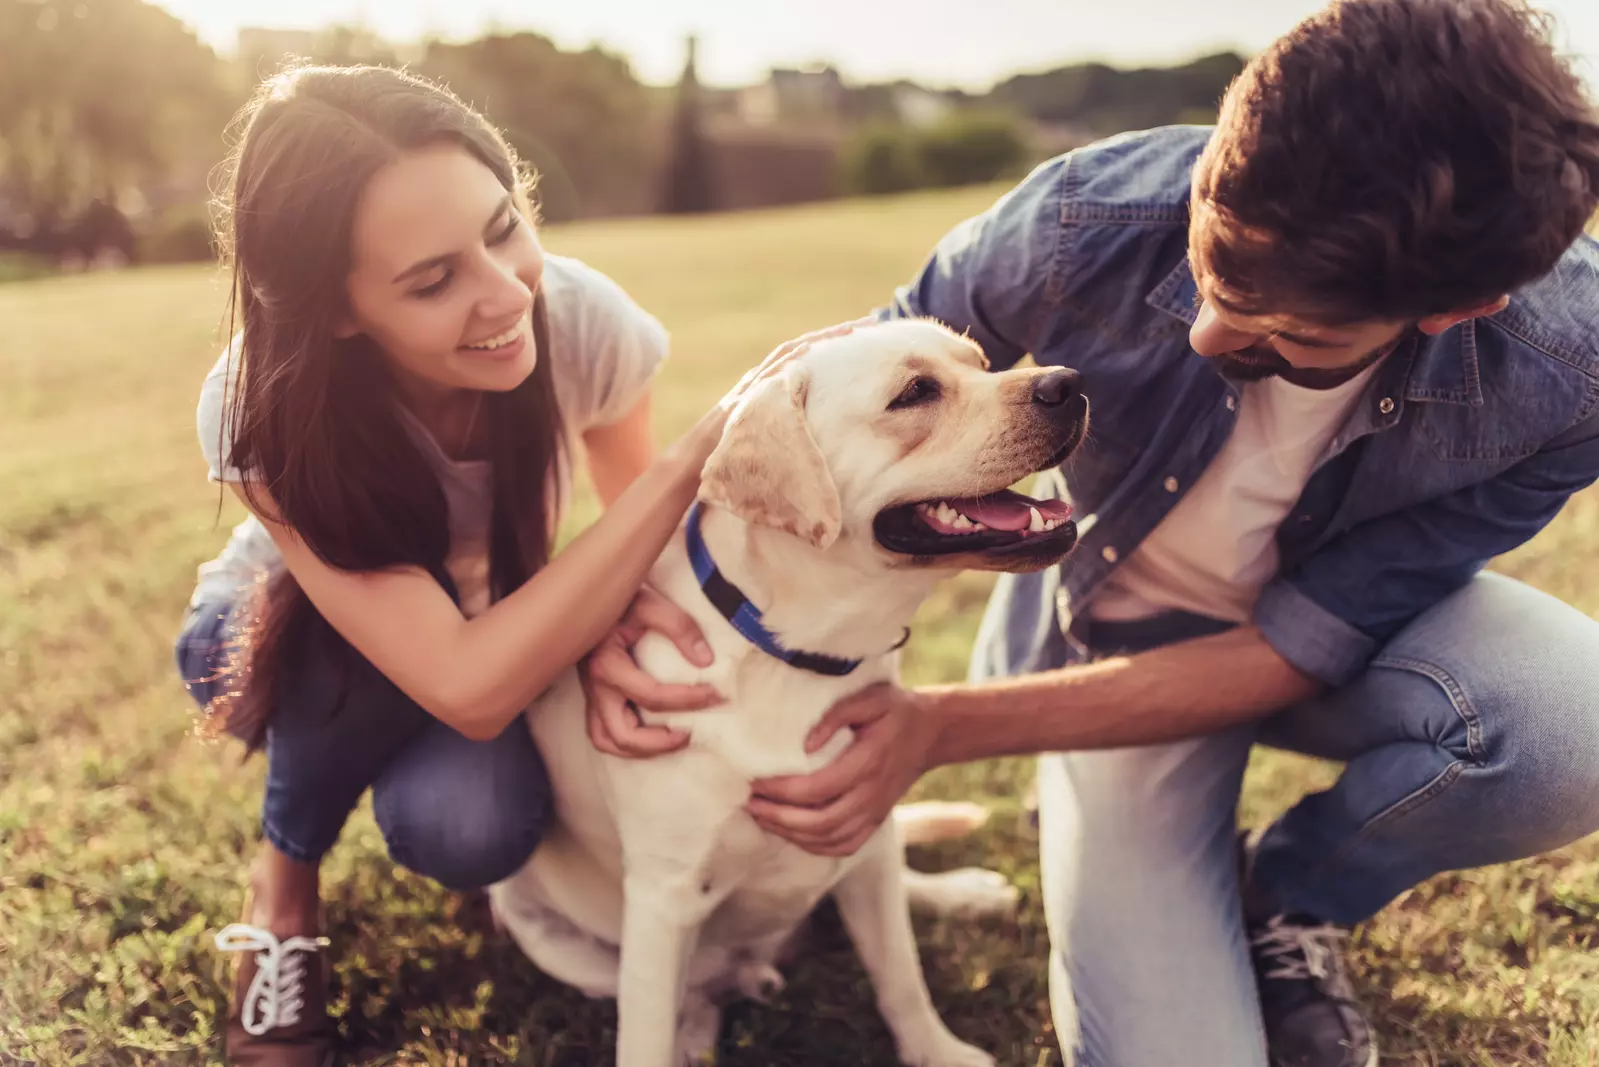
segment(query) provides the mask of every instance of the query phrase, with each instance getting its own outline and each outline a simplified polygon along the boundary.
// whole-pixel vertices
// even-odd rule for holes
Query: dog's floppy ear
[[[700,498],[745,520],[786,531],[824,550],[836,540],[841,528],[841,502],[827,465],[806,423],[803,411],[810,378],[795,367],[755,385],[732,413],[720,441],[703,467]]]

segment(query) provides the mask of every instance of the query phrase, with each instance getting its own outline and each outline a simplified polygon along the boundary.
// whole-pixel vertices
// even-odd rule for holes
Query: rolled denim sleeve
[[[876,318],[930,317],[972,337],[984,350],[994,371],[1013,367],[1037,342],[1050,305],[1049,294],[1060,290],[1055,278],[1064,229],[1061,206],[1068,155],[1039,164],[1026,178],[983,213],[963,221],[944,235],[911,283],[897,288],[892,303],[875,311]]]
[[[1573,494],[1599,478],[1599,415],[1594,414],[1541,450],[1493,479],[1350,529],[1267,586],[1257,601],[1252,620],[1275,650],[1298,669],[1329,685],[1343,685],[1359,673],[1383,644],[1418,615],[1464,585],[1492,559],[1523,544],[1545,527]]]

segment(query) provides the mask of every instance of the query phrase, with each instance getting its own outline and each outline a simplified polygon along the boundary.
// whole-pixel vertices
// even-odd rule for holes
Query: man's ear
[[[703,468],[699,498],[747,521],[786,531],[823,550],[832,545],[841,529],[841,502],[830,472],[804,418],[804,407],[810,377],[794,367],[759,383],[744,397],[728,421],[720,441]]]
[[[1480,305],[1432,316],[1419,320],[1417,327],[1425,334],[1432,336],[1442,333],[1454,326],[1470,319],[1495,315],[1506,308],[1509,302],[1509,295],[1503,295],[1496,300]]]

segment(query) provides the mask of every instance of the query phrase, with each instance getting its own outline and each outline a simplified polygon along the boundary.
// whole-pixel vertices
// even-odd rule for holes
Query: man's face
[[[1203,280],[1199,286],[1202,303],[1189,335],[1192,348],[1199,354],[1216,361],[1221,374],[1239,381],[1252,381],[1277,376],[1293,384],[1312,389],[1329,389],[1348,381],[1389,353],[1415,324],[1405,322],[1379,321],[1336,327],[1275,321],[1269,323],[1230,311],[1208,294]]]

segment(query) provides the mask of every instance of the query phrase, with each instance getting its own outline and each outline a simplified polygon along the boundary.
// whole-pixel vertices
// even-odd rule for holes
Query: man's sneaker
[[[1355,998],[1343,954],[1346,930],[1303,915],[1278,914],[1247,923],[1272,1067],[1377,1067],[1378,1053],[1373,1030]]]
[[[333,1067],[336,1053],[336,1031],[327,1015],[323,951],[328,939],[298,936],[281,939],[254,925],[235,923],[223,929],[215,938],[221,951],[243,953],[235,974],[225,1034],[226,1061],[234,1067]]]

